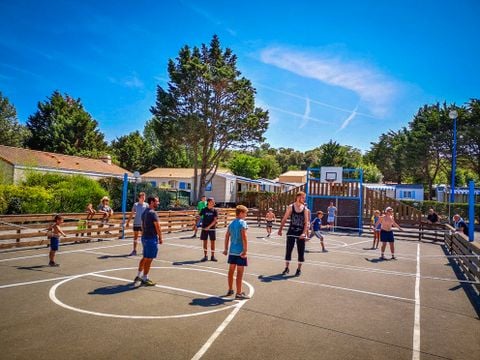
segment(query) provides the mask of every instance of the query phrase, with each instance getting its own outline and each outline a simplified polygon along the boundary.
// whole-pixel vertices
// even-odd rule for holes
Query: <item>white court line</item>
[[[359,244],[373,241],[370,239],[362,241],[361,241],[345,245],[342,247],[346,247]]]
[[[169,286],[156,284],[155,287],[182,292],[209,297],[221,298],[221,296],[209,294],[191,290],[172,287]],[[95,273],[92,273],[92,276],[114,280],[116,280],[124,282],[130,282],[132,281],[127,279],[116,277],[103,275]]]
[[[208,350],[213,343],[229,324],[240,310],[242,306],[247,302],[243,300],[240,304],[236,305],[235,309],[231,312],[228,316],[220,325],[201,348],[192,358],[192,360],[197,360],[201,358]]]
[[[72,277],[70,276],[62,276],[64,277],[59,277],[47,279],[31,281],[27,282],[16,283],[4,285],[1,285],[0,288],[1,289],[7,288],[20,286],[29,285],[46,282],[53,281],[62,280]]]
[[[421,279],[420,272],[420,244],[417,244],[417,265],[415,287],[415,305],[414,318],[413,341],[413,345],[412,360],[420,360],[420,277]]]

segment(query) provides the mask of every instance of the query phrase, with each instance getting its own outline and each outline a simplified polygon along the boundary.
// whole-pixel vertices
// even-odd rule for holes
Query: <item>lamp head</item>
[[[449,118],[452,119],[452,120],[457,118],[458,116],[458,112],[455,110],[451,110],[449,113]]]

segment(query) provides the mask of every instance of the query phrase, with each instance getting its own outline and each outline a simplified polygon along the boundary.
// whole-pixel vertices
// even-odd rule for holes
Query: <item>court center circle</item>
[[[97,312],[83,309],[66,304],[59,299],[56,295],[57,288],[66,283],[76,279],[88,276],[94,276],[97,274],[116,271],[137,269],[137,267],[129,267],[125,268],[118,268],[86,273],[85,274],[75,275],[63,280],[51,287],[49,294],[50,299],[56,304],[66,309],[86,314],[105,317],[131,319],[165,319],[182,318],[205,315],[241,306],[246,300],[234,300],[237,302],[234,304],[211,310],[187,314],[167,315],[125,315]],[[151,269],[168,269],[205,272],[221,275],[226,277],[227,274],[211,270],[191,268],[167,267],[151,267]],[[249,296],[252,297],[254,293],[254,287],[244,280],[242,282],[249,287]],[[188,293],[189,289],[183,289]]]

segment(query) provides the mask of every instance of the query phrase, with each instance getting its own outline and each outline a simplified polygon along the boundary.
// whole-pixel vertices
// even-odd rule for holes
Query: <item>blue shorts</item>
[[[58,251],[59,247],[59,237],[51,237],[50,240],[50,247],[52,251]]]
[[[394,236],[393,231],[389,231],[381,230],[380,235],[380,241],[383,242],[394,242]]]
[[[158,237],[154,236],[156,237],[150,238],[146,238],[142,237],[141,242],[142,240],[143,252],[143,257],[146,258],[153,259],[157,257],[158,251]]]
[[[230,264],[234,264],[240,266],[248,266],[248,263],[247,258],[242,258],[241,256],[235,255],[229,255],[228,260],[227,262]]]
[[[201,228],[202,226],[202,219],[203,218],[199,217],[197,222],[196,225],[197,228]]]

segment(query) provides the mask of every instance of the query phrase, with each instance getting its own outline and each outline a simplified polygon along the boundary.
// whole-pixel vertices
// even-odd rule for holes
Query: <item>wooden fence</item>
[[[459,267],[468,280],[476,282],[473,287],[477,296],[480,295],[480,249],[476,243],[468,241],[467,237],[460,233],[454,232],[453,228],[447,225],[451,231],[445,234],[445,243],[451,255],[460,255],[456,257],[451,258]]]
[[[0,249],[31,246],[49,245],[45,230],[53,221],[55,214],[29,214],[27,215],[6,215],[0,216]],[[121,238],[123,230],[123,213],[113,214],[107,225],[101,222],[102,214],[96,214],[93,219],[87,221],[85,213],[63,213],[64,221],[61,227],[67,236],[66,238],[61,238],[61,242],[75,242],[98,241]],[[167,233],[183,231],[191,231],[196,221],[195,217],[197,213],[194,209],[186,211],[158,211],[162,232]],[[225,227],[235,216],[235,209],[223,209],[219,208],[218,228]],[[133,237],[133,221],[130,226],[125,229],[125,237]]]

